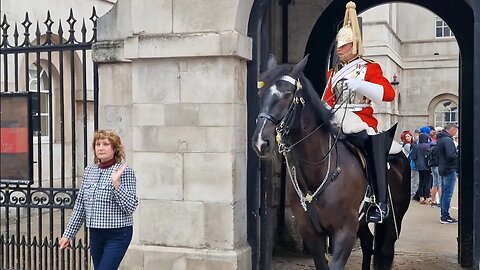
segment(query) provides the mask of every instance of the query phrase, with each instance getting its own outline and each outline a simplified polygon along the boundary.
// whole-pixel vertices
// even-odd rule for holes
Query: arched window
[[[458,125],[458,105],[454,102],[450,100],[441,100],[436,106],[434,112],[435,118],[434,120],[435,126],[445,127],[446,124],[450,123],[454,123]]]
[[[49,104],[50,100],[50,93],[49,78],[47,72],[43,69],[41,65],[34,63],[29,69],[29,89],[31,97],[31,110],[33,115],[32,124],[33,135],[36,137],[39,133],[42,137],[46,137],[50,136],[49,132],[51,123],[49,122],[50,108]]]
[[[437,17],[436,20],[435,32],[435,36],[438,38],[447,37],[453,37],[454,35],[452,31],[451,31],[449,27],[441,18]]]

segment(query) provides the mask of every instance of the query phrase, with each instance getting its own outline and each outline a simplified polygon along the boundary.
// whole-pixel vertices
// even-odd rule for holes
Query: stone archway
[[[460,76],[460,94],[459,99],[461,106],[461,133],[466,135],[461,138],[461,144],[475,147],[461,147],[461,169],[460,178],[474,181],[462,181],[460,188],[461,199],[460,204],[462,214],[459,230],[459,263],[463,266],[478,266],[480,259],[480,173],[479,165],[480,159],[471,159],[480,155],[480,137],[479,133],[480,121],[480,110],[473,105],[480,102],[480,78],[474,74],[480,73],[480,47],[473,44],[480,44],[480,4],[470,0],[460,1],[445,0],[439,1],[430,0],[418,1],[410,0],[405,2],[421,6],[437,14],[450,26],[456,37],[461,51]],[[306,70],[306,74],[313,82],[317,89],[322,89],[321,85],[325,83],[324,78],[315,74],[326,74],[328,55],[336,32],[332,25],[338,22],[339,18],[343,18],[345,4],[349,1],[321,1],[325,8],[311,32],[309,41],[306,47],[305,54],[310,54],[309,63]],[[254,50],[253,63],[249,63],[249,70],[255,70],[249,78],[249,94],[256,93],[250,89],[255,89],[254,82],[258,66],[262,59],[262,55],[255,55],[256,51]],[[357,11],[360,12],[380,4],[395,2],[386,0],[357,1]],[[252,14],[264,9],[265,1],[257,0],[254,4]],[[249,163],[249,179],[256,176],[257,172],[251,167],[253,163]],[[252,36],[255,45],[261,37],[258,31],[251,31],[256,36]],[[261,19],[256,18],[256,26],[260,25]]]
[[[418,5],[428,9],[438,15],[450,26],[456,37],[461,53],[460,79],[461,127],[461,134],[465,134],[461,140],[461,145],[473,145],[473,138],[469,135],[474,133],[473,100],[474,90],[473,63],[474,57],[472,32],[473,28],[474,15],[472,7],[468,2],[462,2],[445,0],[443,1],[403,1],[405,2]],[[461,151],[461,169],[459,185],[460,199],[460,214],[459,241],[459,261],[462,266],[471,266],[474,262],[474,243],[473,236],[474,222],[473,218],[474,212],[474,181],[464,181],[460,179],[474,179],[475,174],[471,157],[475,155],[472,148],[463,147]],[[321,42],[320,35],[326,40],[334,40],[335,33],[334,28],[325,26],[336,23],[343,13],[343,7],[347,1],[333,1],[320,17],[312,32],[305,53],[310,53],[312,61],[310,61],[306,71],[307,75],[318,74],[325,74],[327,66],[326,57],[330,49],[331,43],[327,42]],[[357,12],[361,12],[377,5],[393,2],[394,1],[377,0],[357,2]],[[314,84],[319,85],[324,84],[324,79],[320,76],[311,76]],[[477,54],[476,58],[480,58]]]

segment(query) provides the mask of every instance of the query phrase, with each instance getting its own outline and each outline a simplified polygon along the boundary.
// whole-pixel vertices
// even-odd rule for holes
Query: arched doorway
[[[459,92],[460,133],[465,135],[460,138],[461,160],[459,193],[460,221],[458,239],[459,244],[458,255],[459,263],[463,266],[478,266],[480,259],[480,171],[475,164],[479,162],[472,158],[480,154],[480,138],[475,132],[480,126],[480,118],[475,116],[474,106],[475,102],[480,102],[480,80],[474,77],[475,73],[480,73],[480,46],[474,46],[474,39],[480,42],[480,5],[470,1],[434,0],[416,1],[402,1],[404,2],[419,5],[433,12],[439,16],[448,24],[455,35],[460,49]],[[272,213],[268,213],[267,206],[269,197],[265,180],[268,176],[264,163],[260,163],[253,153],[249,151],[248,176],[248,214],[249,224],[248,231],[249,241],[252,246],[252,253],[258,252],[252,260],[255,269],[255,263],[259,261],[268,265],[268,243],[262,242],[270,239],[269,233],[261,230],[270,227],[268,219]],[[306,70],[306,74],[312,81],[317,89],[322,89],[326,79],[315,74],[326,74],[329,52],[336,33],[334,26],[343,17],[345,4],[349,1],[324,1],[324,9],[310,34],[309,40],[305,49],[305,54],[310,54],[309,63]],[[256,77],[269,52],[272,47],[269,33],[272,21],[268,19],[268,11],[269,1],[256,0],[254,4],[249,23],[249,36],[253,38],[253,60],[249,64],[248,88],[249,138],[253,132],[253,125],[257,113],[256,96]],[[386,0],[369,0],[367,1],[357,1],[357,12],[361,12],[378,5],[394,2]],[[288,17],[288,5],[290,1],[281,1],[284,16]],[[283,42],[281,51],[288,54],[288,49]],[[288,20],[283,20],[282,25],[288,24]],[[462,179],[472,179],[472,181],[462,181]],[[474,27],[474,19],[477,23]],[[475,67],[478,71],[474,73]]]

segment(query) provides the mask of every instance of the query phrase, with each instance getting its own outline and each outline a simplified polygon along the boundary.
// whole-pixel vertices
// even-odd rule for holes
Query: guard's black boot
[[[387,131],[382,133],[370,136],[366,146],[368,170],[369,174],[369,180],[374,189],[375,200],[367,210],[366,217],[367,222],[381,223],[389,216],[389,207],[387,197],[387,159],[388,155],[396,128],[396,124]]]
[[[389,207],[388,203],[380,202],[372,204],[371,204],[367,211],[367,222],[379,223],[383,223],[386,218],[388,217],[389,213]]]

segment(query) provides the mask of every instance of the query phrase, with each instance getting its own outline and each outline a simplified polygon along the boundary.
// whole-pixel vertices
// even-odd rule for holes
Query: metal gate
[[[97,14],[94,8],[91,16],[78,23],[71,9],[69,18],[55,22],[48,11],[45,21],[33,23],[26,12],[23,22],[9,24],[7,16],[3,16],[1,24],[2,38],[0,46],[1,78],[1,98],[5,100],[12,95],[28,95],[28,132],[31,161],[32,178],[20,180],[1,179],[0,216],[0,269],[90,269],[88,231],[83,227],[73,240],[71,249],[59,250],[58,241],[65,229],[81,182],[84,167],[91,161],[90,140],[98,125],[98,66],[92,62],[90,52],[92,44],[96,39]],[[0,124],[3,136],[10,122],[3,120]],[[4,113],[10,107],[3,105],[0,109],[0,113]],[[0,156],[7,156],[6,150],[0,152]]]

